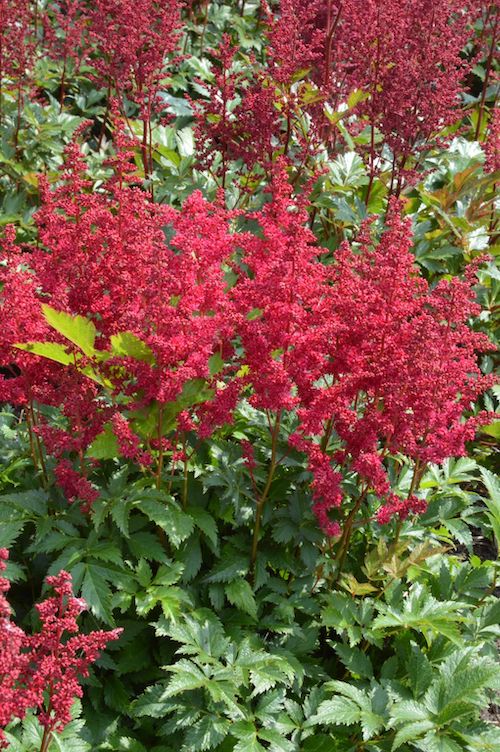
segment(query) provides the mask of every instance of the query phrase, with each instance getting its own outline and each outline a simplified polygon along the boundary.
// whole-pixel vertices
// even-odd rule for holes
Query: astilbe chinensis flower
[[[81,0],[60,0],[47,4],[42,19],[44,32],[43,43],[43,52],[55,61],[63,61],[63,77],[66,72],[67,65],[70,60],[77,71],[81,64],[89,55],[88,41],[86,35],[88,24],[88,8],[86,3],[82,3]],[[61,86],[64,90],[64,79]]]
[[[271,175],[276,154],[288,152],[291,136],[291,122],[296,104],[294,95],[289,91],[284,95],[277,80],[269,75],[269,70],[261,68],[253,57],[241,60],[238,55],[239,48],[232,42],[229,34],[224,34],[217,50],[211,50],[213,79],[208,82],[200,82],[207,91],[206,97],[197,99],[188,98],[193,109],[195,120],[195,135],[199,165],[220,180],[221,187],[226,187],[229,168],[234,175],[253,171]],[[308,144],[299,140],[299,152],[302,157]],[[247,186],[247,181],[242,181],[243,191]]]
[[[300,403],[301,432],[325,437],[325,447],[330,438],[342,448],[341,465],[351,467],[382,499],[390,490],[383,462],[387,453],[402,452],[423,467],[428,462],[440,462],[449,456],[461,456],[484,416],[462,417],[493,380],[482,375],[476,359],[476,352],[492,349],[488,337],[469,328],[468,320],[480,310],[474,301],[472,270],[465,279],[442,280],[433,290],[417,272],[411,252],[411,234],[409,222],[401,220],[399,204],[393,200],[390,207],[385,231],[378,245],[371,242],[369,222],[361,231],[360,247],[354,249],[345,244],[335,253],[335,262],[329,269],[329,285],[318,301],[316,312],[321,332],[316,345],[320,353],[317,370],[307,372],[309,383],[297,381]]]
[[[4,79],[8,79],[16,85],[21,87],[25,80],[28,68],[30,68],[35,50],[33,15],[33,4],[28,0],[0,0],[0,81],[4,82]]]
[[[29,709],[36,711],[40,722],[45,728],[46,734],[59,733],[71,721],[71,707],[75,699],[82,696],[81,679],[89,676],[89,669],[109,642],[118,638],[122,630],[96,631],[85,634],[79,633],[78,617],[87,608],[84,600],[73,596],[71,575],[62,570],[58,575],[47,577],[47,585],[53,589],[55,594],[36,605],[41,624],[40,632],[29,635],[12,622],[10,606],[5,596],[11,585],[5,577],[0,576],[0,715],[0,746],[8,746],[2,731],[14,718],[23,718]],[[0,572],[4,571],[8,553],[6,549],[0,549]]]
[[[381,240],[375,238],[374,218],[365,221],[353,246],[344,242],[327,264],[308,226],[307,199],[294,197],[284,159],[274,167],[269,199],[262,209],[248,216],[259,226],[257,231],[230,232],[229,223],[236,215],[206,201],[199,192],[192,193],[180,210],[154,204],[136,184],[131,160],[133,145],[121,134],[118,152],[111,162],[112,175],[100,190],[90,193],[84,163],[75,145],[69,146],[61,184],[56,189],[43,188],[43,205],[37,216],[41,245],[21,254],[9,229],[5,244],[1,308],[11,316],[0,335],[1,365],[14,363],[21,375],[3,382],[2,391],[14,402],[58,405],[67,421],[66,433],[40,422],[35,428],[57,459],[56,477],[70,499],[80,499],[88,508],[97,494],[85,469],[85,450],[109,421],[123,455],[147,468],[151,463],[136,425],[129,423],[128,411],[157,408],[158,412],[179,400],[175,415],[177,434],[195,430],[202,439],[230,418],[244,389],[253,405],[278,419],[283,412],[295,412],[299,423],[291,442],[308,457],[315,511],[326,534],[337,532],[339,520],[330,519],[328,511],[342,507],[341,469],[356,472],[364,489],[387,501],[385,509],[401,516],[416,505],[399,506],[392,496],[384,461],[389,453],[403,453],[419,467],[463,454],[483,416],[464,417],[492,379],[481,375],[475,353],[491,348],[487,335],[470,330],[469,319],[478,313],[473,290],[475,266],[463,278],[443,279],[432,289],[415,267],[410,224],[401,218],[401,204],[392,199]],[[100,400],[100,386],[74,365],[62,366],[13,349],[16,342],[29,340],[62,341],[44,320],[40,306],[42,300],[60,311],[91,317],[97,330],[96,347],[108,356],[104,365],[91,362],[111,384],[111,396],[127,399],[125,412]],[[146,345],[146,357],[137,359],[110,352],[110,337],[121,332],[130,332]],[[196,393],[193,405],[182,402],[192,385]],[[164,439],[156,434],[157,446],[149,445],[152,451],[162,451]],[[212,358],[222,363],[211,373]],[[175,437],[167,450],[176,452]],[[80,472],[71,464],[79,457]],[[227,283],[228,268],[234,281]]]
[[[95,51],[90,61],[96,70],[99,82],[118,95],[124,94],[139,106],[143,118],[148,120],[157,104],[157,97],[167,61],[172,59],[178,47],[180,32],[180,17],[181,3],[177,0],[162,2],[155,0],[95,0],[89,12],[89,35]]]
[[[304,203],[293,198],[284,169],[275,173],[271,201],[255,216],[262,231],[240,237],[242,256],[235,268],[240,278],[230,292],[235,307],[236,327],[243,348],[244,382],[251,389],[250,400],[256,407],[277,414],[296,409],[300,424],[290,443],[307,455],[314,480],[312,485],[314,508],[323,529],[332,535],[339,525],[328,517],[328,511],[341,505],[340,469],[353,469],[366,487],[383,500],[391,492],[384,461],[386,454],[402,452],[422,466],[430,462],[441,462],[445,457],[461,455],[484,416],[462,418],[475,400],[491,383],[491,378],[482,376],[475,354],[492,348],[488,337],[469,328],[468,320],[478,312],[472,289],[474,270],[469,270],[464,280],[441,281],[433,290],[418,273],[412,253],[410,223],[401,219],[401,207],[394,199],[390,206],[384,234],[378,244],[373,238],[373,219],[366,222],[358,235],[356,248],[344,243],[334,255],[333,265],[320,264],[320,250],[308,228]],[[404,507],[390,507],[402,516]]]
[[[304,206],[292,199],[284,161],[275,168],[270,200],[261,211],[252,215],[262,228],[260,233],[242,235],[239,240],[242,251],[241,261],[236,270],[239,276],[238,282],[230,292],[235,308],[236,328],[244,349],[244,364],[249,370],[247,380],[252,386],[252,403],[258,408],[276,411],[293,409],[299,402],[294,383],[318,356],[314,345],[315,329],[310,309],[321,293],[327,269],[318,262],[314,235],[307,226],[307,213]]]
[[[280,0],[278,13],[273,13],[268,4],[264,4],[266,23],[266,33],[269,43],[268,55],[270,73],[277,81],[290,87],[298,73],[320,68],[324,54],[324,33],[319,24],[322,14],[322,3],[317,0]]]
[[[304,110],[312,112],[317,123],[323,119],[322,110],[325,102],[335,111],[356,88],[365,94],[353,111],[357,117],[346,122],[355,133],[367,123],[373,130],[367,150],[371,172],[377,169],[383,146],[387,144],[393,152],[395,175],[402,179],[412,157],[418,158],[418,150],[428,146],[444,128],[455,120],[460,102],[461,81],[474,62],[462,56],[462,50],[472,34],[472,22],[479,12],[477,5],[463,3],[458,0],[370,0],[362,3],[357,0],[329,0],[324,4],[299,0],[282,0],[275,14],[268,11],[268,48],[269,70],[276,79],[291,82],[306,71],[317,88],[321,107],[312,97],[311,104],[303,103]],[[320,127],[321,135],[327,140],[328,127]],[[377,129],[383,135],[382,141],[375,137]]]
[[[147,361],[111,356],[102,368],[116,390],[130,398],[130,408],[146,407],[155,402],[161,405],[177,401],[186,383],[195,379],[210,380],[209,360],[232,336],[229,302],[225,292],[224,262],[232,255],[235,240],[229,230],[226,211],[206,201],[199,192],[192,193],[180,211],[153,203],[136,182],[132,160],[134,145],[122,133],[117,135],[118,152],[108,165],[113,174],[100,190],[91,193],[84,162],[75,143],[68,146],[60,185],[52,189],[42,180],[42,206],[36,216],[40,245],[19,250],[9,229],[4,245],[2,275],[4,283],[0,306],[8,321],[0,336],[1,365],[16,364],[19,376],[0,382],[3,396],[16,404],[40,403],[59,406],[67,421],[67,432],[55,432],[41,420],[35,430],[51,446],[58,461],[57,477],[70,499],[80,498],[87,507],[96,493],[84,476],[80,483],[70,470],[68,459],[80,458],[80,467],[85,467],[84,452],[114,414],[100,399],[100,388],[81,371],[86,359],[80,360],[80,368],[69,364],[66,368],[12,348],[18,342],[53,341],[70,344],[49,327],[42,314],[41,302],[74,315],[91,316],[97,329],[96,348],[106,351],[112,335],[128,331],[145,342],[152,356]],[[114,418],[127,457],[136,441],[123,435],[124,424]],[[136,446],[134,450],[143,465],[149,464],[147,456]],[[217,394],[219,403],[227,398],[231,391]],[[171,239],[166,243],[165,227]]]

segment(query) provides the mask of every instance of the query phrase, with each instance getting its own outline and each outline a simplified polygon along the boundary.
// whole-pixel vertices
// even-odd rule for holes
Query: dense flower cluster
[[[130,407],[139,409],[155,401],[161,405],[178,400],[186,383],[199,379],[210,379],[209,360],[229,335],[223,263],[233,252],[234,239],[229,232],[226,214],[194,192],[180,211],[153,203],[141,189],[133,185],[134,176],[130,171],[130,143],[118,137],[119,152],[109,165],[113,172],[101,191],[92,194],[85,176],[85,166],[76,144],[67,149],[61,185],[53,190],[42,184],[43,205],[37,216],[41,245],[30,249],[29,266],[24,263],[27,257],[15,244],[10,229],[6,235],[2,257],[8,263],[2,270],[2,311],[8,321],[0,338],[1,363],[10,368],[13,362],[12,344],[21,341],[61,341],[43,317],[41,303],[48,303],[55,309],[93,318],[97,330],[96,349],[101,353],[109,348],[110,338],[122,332],[132,333],[146,344],[146,358],[129,358],[110,352],[106,363],[100,365],[104,378],[111,378],[116,391],[130,396]],[[99,398],[99,385],[76,367],[76,356],[64,371],[51,360],[40,361],[29,354],[18,352],[13,378],[2,381],[1,396],[12,403],[28,405],[35,401],[60,407],[68,423],[67,431],[53,429],[40,418],[35,429],[59,461],[56,476],[70,499],[79,498],[88,506],[96,494],[86,479],[79,480],[66,459],[71,456],[80,456],[80,472],[84,470],[83,453],[111,419],[124,454],[150,465],[147,454],[139,450],[132,435],[125,435],[126,425]],[[171,243],[165,243],[165,228],[169,228]]]
[[[183,6],[178,2],[97,0],[93,4],[73,2],[49,3],[35,20],[29,3],[21,3],[16,21],[13,2],[3,1],[0,75],[14,79],[30,68],[28,58],[8,63],[4,51],[33,55],[35,39],[52,59],[62,58],[61,107],[64,101],[68,63],[90,66],[92,79],[106,91],[104,122],[113,130],[114,155],[103,164],[108,176],[95,189],[77,142],[85,123],[66,149],[58,185],[40,176],[41,205],[36,214],[37,242],[23,247],[8,227],[2,242],[0,310],[5,323],[0,334],[0,398],[25,409],[34,457],[45,473],[44,451],[54,459],[54,476],[68,499],[89,509],[98,496],[93,481],[93,443],[104,434],[122,456],[160,479],[166,452],[175,463],[190,431],[203,440],[230,418],[243,395],[278,426],[284,412],[293,412],[297,423],[289,442],[306,455],[311,474],[314,509],[326,533],[338,532],[338,522],[327,515],[342,502],[341,469],[356,473],[364,486],[402,516],[391,490],[384,462],[388,454],[401,451],[419,467],[463,452],[482,416],[466,417],[476,397],[491,383],[479,371],[475,354],[489,348],[488,338],[469,329],[469,319],[476,314],[471,278],[443,280],[432,289],[414,268],[409,224],[401,219],[401,205],[391,202],[382,239],[371,218],[365,222],[354,241],[329,254],[315,240],[306,197],[319,166],[308,167],[308,159],[335,144],[333,113],[358,89],[343,135],[360,135],[370,172],[366,205],[383,155],[392,159],[392,179],[386,181],[389,195],[400,192],[404,175],[418,163],[420,153],[454,116],[461,79],[474,57],[461,55],[479,9],[452,0],[286,1],[263,5],[264,47],[244,58],[228,32],[211,51],[213,79],[196,81],[189,98],[194,114],[198,164],[229,189],[228,177],[254,170],[241,181],[238,207],[259,180],[268,185],[264,206],[257,211],[225,211],[223,189],[212,204],[195,190],[177,210],[146,195],[140,180],[153,175],[152,124],[167,62],[177,61]],[[92,344],[83,349],[49,323],[42,305],[72,317],[85,317],[92,329]],[[486,170],[494,168],[497,119],[490,120]],[[130,109],[143,120],[142,142],[127,135]],[[37,408],[37,404],[58,407],[63,420],[55,427]],[[45,343],[45,359],[28,351]],[[135,168],[136,155],[142,156],[143,175]]]
[[[14,364],[18,375],[2,382],[3,397],[26,406],[37,402],[59,406],[69,425],[66,431],[39,420],[33,428],[57,460],[56,478],[69,500],[79,499],[87,509],[97,497],[83,453],[108,423],[122,455],[146,468],[162,463],[159,436],[195,430],[202,439],[229,419],[244,391],[255,407],[278,416],[284,411],[296,411],[299,422],[293,442],[307,457],[313,476],[314,508],[324,530],[331,535],[339,527],[326,513],[342,503],[340,468],[350,468],[383,500],[391,491],[383,461],[388,453],[402,452],[420,465],[463,454],[483,416],[463,417],[492,379],[481,375],[475,353],[490,348],[488,337],[469,328],[468,320],[478,312],[473,293],[474,269],[470,269],[465,280],[454,278],[431,288],[415,269],[410,228],[396,200],[391,203],[384,232],[378,243],[372,218],[364,223],[354,247],[345,243],[335,252],[332,264],[321,263],[322,252],[308,226],[305,198],[293,198],[284,163],[276,165],[268,203],[248,217],[260,226],[259,232],[230,232],[231,214],[206,202],[199,193],[191,194],[180,211],[155,204],[134,183],[125,139],[111,165],[112,175],[101,190],[90,194],[81,155],[73,144],[68,150],[62,185],[54,189],[44,188],[44,203],[37,216],[41,245],[30,249],[28,268],[9,230],[5,243],[4,285],[0,304],[7,322],[0,339],[3,366]],[[90,316],[96,331],[95,355],[75,352],[65,366],[12,348],[18,341],[62,341],[43,317],[41,302],[73,315]],[[137,354],[113,350],[113,338],[128,332],[141,347]],[[115,409],[100,398],[102,382],[118,399]],[[154,418],[148,430],[140,417],[148,413]],[[226,275],[230,268],[233,280],[228,286]],[[220,362],[213,375],[211,362]],[[79,470],[70,461],[79,458]]]
[[[0,576],[0,746],[7,746],[2,731],[14,718],[23,718],[29,709],[37,711],[39,720],[49,734],[54,731],[60,731],[71,719],[70,710],[75,698],[82,696],[81,679],[89,675],[89,666],[95,662],[108,642],[117,639],[121,633],[120,629],[79,634],[77,618],[86,608],[85,602],[72,594],[71,576],[63,570],[58,575],[48,577],[46,581],[55,594],[36,605],[41,624],[40,632],[29,635],[11,621],[11,610],[6,598],[10,585],[6,577]],[[0,549],[0,572],[4,571],[8,553],[6,549]]]
[[[1,0],[0,5],[0,79],[3,85],[4,79],[9,79],[20,85],[24,79],[34,53],[35,45],[33,37],[34,33],[34,17],[32,3],[28,0]]]
[[[353,113],[357,116],[350,121],[350,130],[356,134],[368,123],[372,131],[367,150],[371,173],[378,168],[383,146],[388,144],[393,154],[393,172],[402,176],[411,154],[418,157],[418,150],[423,148],[454,120],[460,101],[461,83],[469,65],[462,56],[462,51],[471,34],[472,21],[480,12],[478,6],[453,0],[383,1],[333,0],[323,3],[300,0],[282,0],[276,12],[267,11],[270,69],[275,79],[289,86],[307,73],[317,88],[317,96],[303,103],[303,107],[312,112],[317,126],[322,119],[322,107],[318,108],[318,100],[335,111],[355,89],[363,93]],[[322,135],[325,139],[328,126],[322,128]],[[334,143],[337,134],[333,128]]]
[[[147,118],[155,105],[165,63],[178,46],[181,3],[176,0],[161,2],[154,0],[95,0],[89,13],[90,30],[88,35],[95,46],[96,55],[92,62],[103,84],[111,90],[125,94],[140,106],[142,115]]]

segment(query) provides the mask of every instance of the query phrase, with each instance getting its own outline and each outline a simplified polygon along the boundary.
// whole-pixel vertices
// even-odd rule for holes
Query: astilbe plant
[[[255,58],[250,58],[250,62],[239,59],[238,47],[233,44],[229,35],[224,33],[219,48],[209,51],[213,60],[211,81],[202,83],[208,94],[202,99],[189,98],[194,114],[198,164],[212,175],[222,188],[227,188],[228,175],[237,164],[237,171],[247,173],[243,188],[247,189],[252,171],[262,170],[270,178],[273,156],[283,143],[282,121],[283,113],[278,112],[277,104],[280,99],[274,80],[258,67]]]
[[[88,14],[86,5],[78,0],[62,0],[57,3],[49,3],[42,16],[44,35],[41,47],[44,54],[54,61],[62,61],[62,68],[60,84],[59,99],[62,105],[65,97],[68,72],[78,72],[81,65],[87,58],[89,49],[87,40]],[[74,71],[69,70],[71,65]]]
[[[276,429],[283,411],[297,410],[299,425],[290,442],[309,455],[313,478],[314,509],[325,532],[337,535],[340,526],[329,519],[327,511],[342,504],[341,473],[349,467],[358,473],[365,495],[369,488],[388,502],[379,520],[388,521],[392,511],[402,517],[423,507],[412,497],[406,502],[392,496],[383,460],[390,454],[401,452],[414,460],[416,480],[429,462],[441,462],[445,457],[462,455],[484,416],[462,417],[493,380],[481,374],[475,353],[492,348],[487,336],[471,331],[467,321],[478,312],[472,287],[475,268],[468,269],[466,280],[442,281],[432,290],[414,266],[409,222],[401,219],[401,206],[393,200],[380,244],[371,240],[372,219],[361,230],[355,250],[345,243],[335,252],[333,265],[318,264],[318,249],[308,228],[304,205],[293,200],[283,174],[275,179],[273,199],[258,218],[263,233],[242,240],[244,251],[241,263],[247,269],[231,292],[240,316],[236,328],[241,336],[254,405],[276,415]]]
[[[11,610],[6,597],[11,585],[4,576],[0,576],[0,746],[7,747],[7,742],[2,730],[15,718],[22,719],[28,710],[36,711],[40,724],[45,728],[40,752],[46,752],[54,733],[60,732],[71,721],[71,707],[75,699],[82,696],[81,680],[89,675],[89,669],[109,642],[118,639],[122,630],[118,628],[110,631],[96,631],[80,635],[77,619],[86,608],[85,601],[72,595],[72,577],[62,570],[58,575],[46,577],[47,585],[53,589],[54,595],[47,598],[36,606],[41,624],[40,631],[31,635],[27,634],[11,620]],[[5,570],[9,552],[5,549],[0,549],[0,573]]]
[[[323,117],[323,104],[335,111],[356,89],[362,94],[348,124],[355,136],[366,124],[371,132],[365,150],[370,172],[369,195],[375,173],[382,168],[383,147],[388,145],[392,154],[393,191],[399,192],[405,179],[420,162],[419,153],[433,143],[446,126],[454,122],[460,102],[461,83],[474,62],[463,57],[462,50],[472,34],[471,26],[479,11],[478,6],[450,0],[407,2],[371,0],[365,3],[348,0],[329,0],[326,4],[306,3],[301,0],[283,0],[275,13],[268,10],[269,70],[277,79],[291,82],[307,74],[317,88],[318,96],[302,104],[306,111],[310,111],[323,139],[337,149],[338,130]]]
[[[88,49],[91,63],[96,71],[97,82],[108,89],[108,112],[112,93],[121,101],[125,97],[137,106],[143,123],[142,158],[145,176],[149,176],[153,171],[152,154],[152,119],[154,112],[163,108],[158,98],[161,85],[165,78],[165,65],[171,61],[178,47],[180,34],[180,13],[182,4],[177,0],[158,2],[154,0],[141,0],[137,3],[126,0],[97,0],[88,14],[91,45]]]
[[[98,0],[89,12],[89,35],[95,45],[96,58],[91,61],[101,77],[102,82],[117,93],[126,95],[142,108],[153,107],[164,70],[164,66],[169,56],[176,50],[179,38],[180,10],[180,3],[174,0],[163,3],[152,0],[143,0],[139,3]]]
[[[297,415],[298,424],[289,441],[309,458],[315,511],[325,533],[335,535],[346,521],[342,510],[333,521],[327,512],[342,505],[342,472],[356,471],[362,487],[356,510],[370,491],[382,500],[381,522],[422,508],[411,491],[408,501],[392,496],[384,462],[390,454],[401,453],[415,461],[415,484],[428,463],[463,454],[483,416],[463,417],[492,379],[481,375],[475,353],[490,348],[489,338],[468,328],[468,320],[478,312],[472,288],[474,268],[470,268],[465,279],[442,280],[434,289],[418,274],[411,251],[411,230],[396,200],[391,203],[381,241],[372,240],[373,219],[365,221],[354,248],[345,243],[334,254],[333,263],[322,263],[323,253],[307,226],[307,199],[294,197],[284,162],[275,167],[269,203],[249,217],[260,225],[260,232],[229,233],[231,214],[194,193],[179,211],[155,204],[134,184],[131,145],[124,137],[111,165],[113,173],[102,190],[89,194],[83,161],[75,144],[69,147],[62,186],[44,190],[44,204],[37,217],[42,246],[20,254],[8,232],[2,308],[11,323],[2,333],[3,364],[15,364],[18,375],[2,383],[3,398],[26,405],[36,441],[42,437],[49,452],[57,458],[56,478],[70,500],[79,499],[88,507],[96,498],[84,452],[108,424],[116,437],[121,453],[161,479],[164,449],[174,454],[186,431],[196,431],[201,439],[230,418],[241,394],[246,393],[257,408],[267,413],[274,446],[267,487],[268,492],[277,464],[276,441],[284,413]],[[69,348],[65,367],[12,349],[19,342],[61,341],[42,315],[41,302],[73,315],[90,316],[96,334],[95,349],[84,357]],[[109,348],[113,337],[125,332],[132,334],[146,349],[135,358]],[[54,428],[33,412],[34,402],[60,407],[69,429]],[[189,402],[184,391],[191,383],[202,390]],[[234,282],[228,286],[226,275],[231,259]],[[146,434],[140,417],[150,413]],[[171,240],[165,241],[164,226],[170,227]],[[213,357],[221,362],[213,375]],[[78,473],[70,461],[79,457]]]
[[[118,136],[119,151],[109,164],[113,174],[100,191],[90,193],[83,160],[75,143],[68,147],[60,186],[52,190],[45,183],[42,188],[43,204],[36,217],[41,244],[24,254],[12,241],[11,230],[7,234],[3,252],[8,265],[3,273],[2,310],[8,321],[1,344],[3,364],[12,366],[12,345],[16,342],[58,341],[58,336],[44,318],[41,303],[73,315],[90,315],[96,330],[96,348],[103,356],[113,336],[126,331],[145,342],[147,355],[141,360],[116,355],[100,365],[103,375],[90,380],[81,370],[95,364],[89,354],[77,369],[76,350],[64,369],[48,359],[40,363],[32,355],[20,352],[12,378],[2,381],[2,398],[27,407],[35,442],[40,436],[59,463],[56,476],[70,499],[78,498],[90,505],[96,494],[85,478],[89,469],[83,454],[115,411],[99,398],[104,378],[113,394],[128,395],[128,408],[138,410],[156,403],[160,425],[163,406],[178,399],[185,385],[197,379],[210,380],[209,359],[228,339],[223,262],[231,255],[234,241],[228,230],[226,213],[194,192],[181,211],[152,203],[145,192],[134,185],[131,145],[124,136]],[[67,430],[52,427],[33,413],[33,402],[60,407],[67,422]],[[67,461],[69,457],[79,457],[81,480]],[[165,227],[173,236],[169,244],[165,240]],[[115,430],[120,431],[124,423],[115,421]]]

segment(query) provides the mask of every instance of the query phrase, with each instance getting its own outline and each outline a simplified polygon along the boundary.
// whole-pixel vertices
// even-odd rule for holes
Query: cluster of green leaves
[[[106,652],[86,686],[82,721],[75,721],[50,747],[55,750],[189,752],[297,751],[446,752],[499,749],[497,731],[481,717],[500,681],[495,645],[499,635],[499,603],[495,595],[498,582],[494,543],[498,546],[500,486],[495,475],[469,458],[430,468],[421,485],[429,503],[427,514],[403,525],[397,542],[389,529],[367,522],[354,535],[342,576],[335,586],[335,566],[312,517],[302,465],[292,454],[281,468],[272,490],[254,573],[250,569],[251,524],[254,504],[249,476],[234,440],[243,430],[263,455],[267,451],[265,431],[257,412],[248,406],[225,437],[211,441],[205,461],[189,471],[189,502],[184,509],[173,496],[155,488],[120,460],[108,460],[102,470],[102,492],[90,519],[60,497],[56,489],[40,490],[32,468],[12,471],[10,459],[22,458],[27,438],[13,428],[13,416],[5,415],[2,422],[4,467],[0,543],[12,549],[13,606],[26,623],[35,618],[25,605],[47,572],[71,571],[75,588],[88,602],[87,626],[118,624],[126,629],[121,639]],[[36,719],[32,717],[10,729],[13,751],[35,752],[40,734]],[[399,481],[404,486],[408,468],[402,468]]]

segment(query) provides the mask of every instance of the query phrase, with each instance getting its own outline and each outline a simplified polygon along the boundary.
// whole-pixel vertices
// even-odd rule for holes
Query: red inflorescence
[[[121,629],[80,634],[76,618],[87,608],[85,602],[72,594],[71,575],[62,570],[58,575],[49,577],[46,581],[56,594],[36,605],[41,623],[40,631],[30,636],[11,621],[11,610],[6,598],[10,585],[6,577],[0,576],[0,729],[5,728],[14,718],[23,718],[29,709],[36,711],[40,722],[48,732],[59,731],[72,719],[70,710],[75,698],[82,696],[81,679],[89,675],[89,666],[95,662],[109,641],[118,639]],[[0,572],[5,570],[8,553],[7,549],[0,549]],[[0,730],[0,747],[8,744]]]

